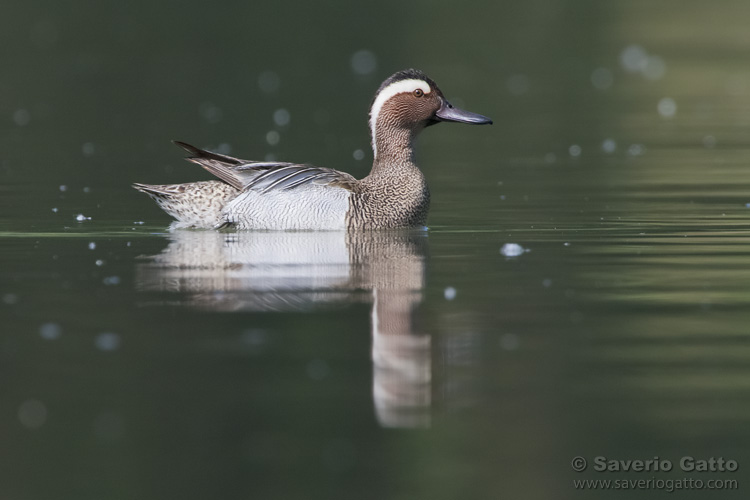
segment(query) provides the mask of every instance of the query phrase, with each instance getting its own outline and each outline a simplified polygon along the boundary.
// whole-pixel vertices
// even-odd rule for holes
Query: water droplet
[[[644,48],[639,45],[633,44],[625,48],[620,55],[620,61],[623,68],[624,69],[629,72],[641,72],[646,67],[648,56]]]
[[[16,294],[12,293],[5,293],[2,298],[3,302],[7,305],[13,305],[17,303],[18,301],[18,297]]]
[[[523,248],[521,245],[514,243],[506,243],[501,247],[500,252],[503,256],[508,257],[516,257],[521,255],[529,250]]]
[[[241,334],[241,341],[248,346],[256,348],[261,346],[267,342],[268,335],[266,331],[261,329],[255,328],[244,330]]]
[[[324,360],[318,359],[314,359],[308,363],[307,368],[307,373],[310,378],[314,380],[321,380],[325,378],[329,375],[330,369],[328,365]]]
[[[280,141],[280,134],[276,131],[271,130],[273,131],[269,131],[266,135],[266,140],[269,145],[273,146],[277,145]]]
[[[365,155],[364,151],[360,149],[358,149],[353,152],[353,158],[358,161],[360,161],[364,159]]]
[[[290,123],[290,113],[285,109],[281,108],[276,110],[273,115],[273,120],[276,125],[281,127],[286,126]]]
[[[629,146],[628,150],[628,154],[631,156],[639,156],[644,154],[645,152],[645,148],[643,145],[639,144],[633,144]]]
[[[56,323],[50,322],[41,325],[39,329],[39,333],[42,338],[48,340],[54,340],[60,337],[62,333],[62,329],[60,325]]]
[[[27,126],[31,119],[31,116],[28,110],[24,109],[17,109],[13,114],[13,121],[19,126]]]
[[[602,144],[602,150],[606,153],[610,154],[614,152],[615,151],[617,146],[616,142],[612,139],[608,138],[608,139],[604,140]]]
[[[263,92],[268,93],[272,93],[277,91],[280,85],[280,79],[277,73],[268,70],[261,73],[258,79],[258,83],[259,87]]]
[[[98,335],[95,340],[95,345],[99,350],[104,351],[114,351],[118,349],[120,345],[121,340],[119,335],[115,333],[109,332],[105,332]]]
[[[221,121],[223,117],[223,113],[221,109],[217,106],[209,102],[204,102],[199,107],[199,112],[201,116],[209,123],[213,124],[217,123]]]
[[[599,67],[594,70],[591,75],[591,81],[594,87],[599,90],[605,90],[611,87],[613,83],[614,78],[612,72],[608,69],[603,67]]]
[[[21,404],[17,413],[20,423],[25,427],[32,430],[40,428],[47,421],[47,408],[40,400],[29,399]]]
[[[664,62],[660,57],[656,56],[649,56],[642,70],[643,76],[650,80],[658,80],[662,78],[666,72],[666,66]]]
[[[676,102],[671,98],[666,97],[661,99],[658,103],[657,108],[660,115],[665,118],[672,118],[676,114],[677,108]]]
[[[457,294],[456,289],[452,287],[448,287],[444,289],[444,297],[445,299],[450,301],[454,300]]]
[[[519,96],[524,94],[528,92],[529,88],[529,79],[524,75],[516,74],[518,75],[511,75],[506,81],[506,85],[510,93],[515,96]]]
[[[569,152],[570,156],[574,157],[578,157],[580,156],[582,152],[582,148],[578,145],[574,144],[569,147]]]
[[[96,247],[96,243],[94,242],[90,242],[88,243],[88,247],[90,250],[94,250]]]
[[[518,349],[520,345],[520,341],[518,335],[511,333],[505,333],[500,338],[500,346],[502,349],[510,351]]]
[[[111,276],[107,277],[104,277],[102,281],[104,285],[112,286],[114,285],[118,285],[120,282],[120,278],[117,276]]]
[[[105,263],[105,261],[101,259],[97,259],[95,262],[95,265],[98,267],[102,267]]]
[[[358,75],[368,75],[374,72],[377,67],[377,60],[375,54],[368,50],[359,50],[352,55],[351,60],[351,67],[354,73]]]

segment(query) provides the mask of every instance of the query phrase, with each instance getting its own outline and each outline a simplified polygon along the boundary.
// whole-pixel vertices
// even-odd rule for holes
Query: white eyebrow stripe
[[[410,93],[417,89],[421,89],[425,94],[429,94],[432,90],[428,83],[423,80],[417,79],[407,79],[392,83],[380,92],[373,103],[370,113],[370,125],[373,151],[375,156],[377,156],[377,149],[375,137],[375,131],[378,116],[383,106],[389,99],[398,94],[403,93]]]

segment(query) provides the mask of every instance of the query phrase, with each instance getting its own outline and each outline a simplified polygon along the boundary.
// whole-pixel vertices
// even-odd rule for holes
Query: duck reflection
[[[169,235],[170,243],[160,254],[148,258],[136,267],[136,283],[140,291],[176,292],[180,294],[179,304],[214,311],[301,311],[317,309],[327,304],[372,301],[372,323],[373,397],[377,419],[381,425],[389,427],[417,427],[429,425],[431,398],[431,336],[414,330],[414,310],[422,301],[427,234],[421,231],[353,232],[253,232],[177,231]]]

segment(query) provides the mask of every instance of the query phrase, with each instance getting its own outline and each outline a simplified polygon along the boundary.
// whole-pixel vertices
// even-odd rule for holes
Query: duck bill
[[[463,110],[455,107],[444,99],[441,106],[435,114],[433,119],[433,123],[444,121],[474,124],[491,124],[493,123],[491,119],[485,116],[475,113]]]

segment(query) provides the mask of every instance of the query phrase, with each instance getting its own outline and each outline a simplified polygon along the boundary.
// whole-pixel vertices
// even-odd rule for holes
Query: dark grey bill
[[[493,123],[491,119],[485,116],[456,108],[447,101],[443,100],[441,107],[435,114],[434,122],[447,121],[474,124],[491,124]]]

